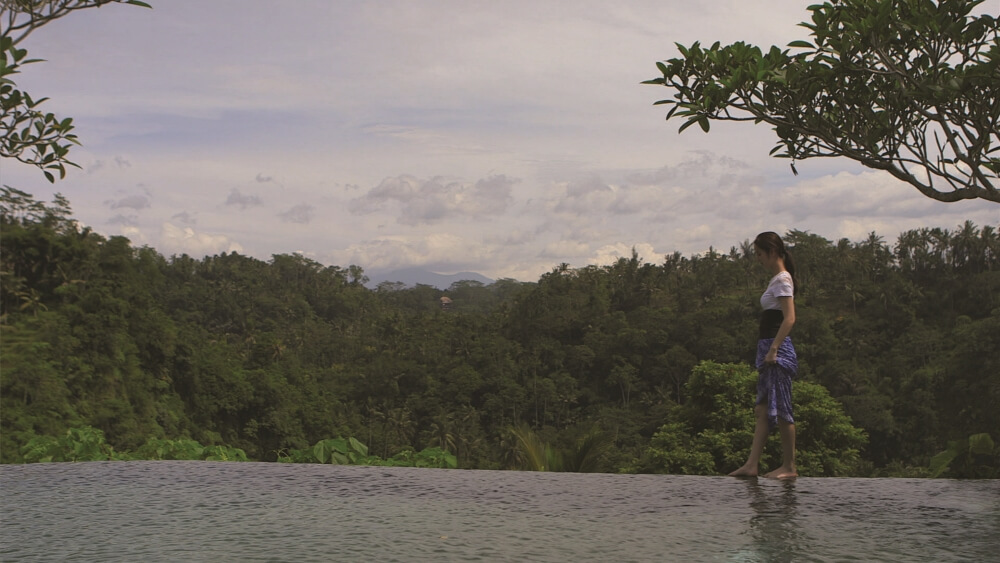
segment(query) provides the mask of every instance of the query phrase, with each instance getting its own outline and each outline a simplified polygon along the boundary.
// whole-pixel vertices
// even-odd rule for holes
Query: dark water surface
[[[545,473],[251,463],[148,461],[0,466],[0,559],[7,561],[746,561],[1000,561],[1000,481],[800,478],[792,482],[722,477]]]

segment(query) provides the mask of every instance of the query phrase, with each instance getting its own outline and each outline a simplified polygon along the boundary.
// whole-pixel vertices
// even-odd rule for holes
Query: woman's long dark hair
[[[781,238],[776,232],[763,232],[756,236],[753,245],[763,252],[769,254],[775,253],[782,257],[786,269],[792,277],[794,294],[798,295],[799,286],[795,271],[795,265],[791,253],[787,251]]]

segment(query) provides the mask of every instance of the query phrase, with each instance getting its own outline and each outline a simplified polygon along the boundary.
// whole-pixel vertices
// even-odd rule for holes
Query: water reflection
[[[801,520],[798,516],[798,497],[796,493],[796,480],[768,481],[764,484],[757,478],[745,479],[752,514],[749,524],[749,529],[753,542],[753,553],[762,561],[781,563],[805,560],[802,547],[809,544]]]

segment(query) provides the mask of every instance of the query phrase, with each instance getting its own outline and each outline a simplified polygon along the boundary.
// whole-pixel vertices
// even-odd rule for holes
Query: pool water
[[[586,474],[422,469],[297,464],[172,461],[144,461],[0,466],[0,561],[739,561],[743,562],[858,561],[1000,561],[1000,482],[912,479],[801,478],[790,481],[693,476]]]

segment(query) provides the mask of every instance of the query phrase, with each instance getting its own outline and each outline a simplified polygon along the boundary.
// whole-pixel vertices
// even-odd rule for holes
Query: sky
[[[968,219],[980,226],[1000,224],[1000,205],[983,201],[944,204],[927,198],[905,183],[842,158],[802,160],[793,176],[788,161],[769,157],[775,134],[765,125],[715,122],[707,135],[696,126],[678,134],[679,120],[664,121],[666,88],[639,83],[658,76],[655,62],[678,56],[675,44],[747,41],[765,48],[807,38],[808,0],[634,0],[377,1],[150,0],[153,10],[119,4],[76,12],[36,30],[19,45],[46,62],[26,66],[16,83],[35,97],[48,96],[43,109],[73,118],[82,145],[69,153],[80,167],[52,186],[38,170],[6,158],[0,162],[0,181],[48,202],[55,192],[69,198],[75,219],[106,236],[123,235],[168,257],[185,253],[196,258],[233,251],[268,261],[274,254],[299,253],[326,266],[360,266],[370,275],[416,266],[445,275],[468,270],[490,277],[532,281],[563,263],[576,267],[608,264],[635,251],[652,264],[677,251],[689,256],[713,248],[725,252],[763,231],[803,230],[833,240],[861,240],[874,231],[891,244],[902,231],[924,227],[956,228]]]

